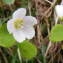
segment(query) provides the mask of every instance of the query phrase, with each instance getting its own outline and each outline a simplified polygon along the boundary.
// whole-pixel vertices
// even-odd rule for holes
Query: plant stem
[[[20,61],[20,63],[22,63],[22,60],[19,48],[17,50],[19,59]]]
[[[51,41],[50,41],[47,48],[45,55],[45,58],[47,56],[49,49],[50,48],[52,44]]]

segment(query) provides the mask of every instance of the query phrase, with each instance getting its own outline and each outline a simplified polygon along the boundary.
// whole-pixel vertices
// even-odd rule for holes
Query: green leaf
[[[10,4],[9,5],[14,3],[15,0],[4,0],[2,1],[6,4]]]
[[[6,47],[10,47],[14,45],[16,41],[14,39],[12,35],[8,33],[7,28],[5,23],[4,26],[3,24],[1,28],[0,26],[0,46]]]
[[[36,45],[34,45],[28,41],[26,39],[24,42],[18,45],[21,53],[21,56],[26,59],[31,59],[37,55],[37,48],[34,46]]]
[[[51,31],[49,38],[52,42],[58,42],[63,40],[63,25],[59,24],[58,24],[54,26]]]

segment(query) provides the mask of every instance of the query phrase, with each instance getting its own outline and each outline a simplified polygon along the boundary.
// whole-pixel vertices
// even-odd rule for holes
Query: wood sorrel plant
[[[61,3],[61,5],[57,5],[55,6],[55,10],[54,10],[55,26],[53,26],[52,30],[51,30],[51,33],[49,32],[50,30],[49,30],[49,25],[50,23],[49,23],[49,19],[48,19],[50,15],[49,14],[51,14],[51,12],[49,13],[50,10],[52,7],[54,7],[55,3],[54,2],[57,0],[54,0],[54,2],[52,3],[52,1],[50,3],[49,0],[38,0],[36,1],[36,0],[33,0],[33,2],[32,2],[33,4],[31,5],[28,2],[29,0],[27,1],[27,0],[21,0],[21,5],[20,2],[18,2],[18,0],[0,0],[3,1],[5,4],[7,4],[9,7],[10,8],[10,12],[12,16],[12,18],[10,18],[10,21],[8,17],[8,15],[6,15],[6,13],[5,13],[5,16],[3,17],[8,18],[8,19],[6,19],[6,20],[5,19],[3,21],[5,20],[5,22],[2,24],[2,26],[0,27],[0,46],[7,48],[11,47],[15,45],[17,46],[17,52],[18,52],[19,59],[21,63],[22,63],[21,57],[26,58],[24,60],[26,60],[27,61],[27,59],[30,59],[36,56],[37,53],[37,50],[35,46],[36,46],[30,43],[30,41],[29,40],[32,39],[35,36],[35,30],[34,30],[34,27],[33,27],[35,24],[37,24],[37,21],[35,17],[32,17],[32,16],[25,16],[26,13],[26,7],[28,8],[28,11],[30,11],[27,14],[29,13],[30,15],[35,15],[35,13],[37,13],[36,16],[38,20],[38,26],[36,27],[37,30],[36,31],[37,33],[36,33],[36,37],[34,41],[38,44],[40,43],[40,45],[39,46],[42,46],[42,48],[40,47],[41,49],[40,49],[41,51],[38,51],[38,53],[39,55],[37,55],[37,57],[35,59],[32,59],[35,60],[36,62],[47,63],[45,62],[46,58],[45,58],[45,50],[46,50],[46,53],[48,49],[51,49],[49,48],[50,46],[52,47],[51,45],[53,41],[55,43],[59,42],[63,40],[63,26],[62,23],[61,24],[58,24],[58,21],[62,21],[63,20],[63,13],[62,12],[63,12],[63,5],[62,5],[63,3]],[[45,46],[42,44],[41,43],[43,43],[43,42],[45,43],[47,41],[46,39],[48,39],[48,37],[49,37],[50,40],[49,45],[48,47],[47,50],[45,49]],[[16,4],[20,4],[21,6],[20,7],[22,6],[23,7],[22,4],[24,4],[24,2],[26,3],[25,8],[19,8],[12,14],[12,12],[18,7],[18,5],[17,6],[15,6]],[[46,8],[48,8],[49,6],[48,3],[51,4],[51,8],[50,9],[48,9],[49,11],[46,10]],[[42,31],[43,29],[42,28],[44,28],[44,29],[47,28],[47,30],[46,31],[44,30],[44,31]],[[45,2],[42,1],[45,1],[48,2],[46,6]],[[7,11],[7,8],[5,8],[5,11],[8,13]],[[14,1],[17,1],[17,3],[14,3]],[[43,21],[44,20],[46,21],[46,23]],[[42,34],[45,34],[45,37]],[[28,3],[28,6],[26,6],[27,4]],[[45,23],[45,26],[43,26],[44,24]],[[39,59],[38,56],[41,58]],[[36,5],[36,8],[35,8],[35,5]],[[32,10],[32,7],[33,7],[33,10]],[[41,18],[44,17],[44,19]],[[48,33],[47,33],[47,30],[48,30]],[[43,33],[43,32],[46,32],[46,33]],[[32,61],[33,63],[36,63]],[[13,4],[13,6],[11,4]],[[42,13],[44,13],[43,15]],[[5,16],[7,16],[7,17],[5,17]],[[50,20],[52,22],[52,20]],[[48,26],[46,27],[46,25]],[[48,34],[46,35],[46,33]],[[15,63],[14,61],[13,63]],[[4,15],[4,12],[3,15]],[[50,36],[49,33],[50,33]],[[43,39],[46,38],[46,39]],[[30,2],[31,2],[32,0]],[[16,7],[14,8],[14,7]],[[41,7],[39,8],[39,7]],[[43,8],[43,7],[45,7]],[[45,17],[47,17],[45,18]],[[39,52],[41,52],[39,53]],[[41,55],[39,56],[39,55]],[[40,60],[40,59],[42,59]],[[22,1],[23,1],[23,2]],[[39,2],[40,1],[40,2]],[[26,2],[27,2],[27,3]],[[34,2],[34,3],[33,2]],[[14,4],[13,3],[14,3]],[[54,3],[54,4],[53,3]],[[43,5],[42,5],[43,4]],[[45,5],[44,4],[45,4]],[[11,6],[12,6],[12,7]],[[43,10],[43,11],[42,11]],[[32,11],[32,12],[31,12]],[[43,12],[44,11],[44,12]],[[1,13],[1,12],[0,12]],[[41,15],[40,15],[41,14]],[[48,14],[48,15],[47,14]],[[48,16],[49,15],[49,16]],[[40,27],[41,26],[41,27]],[[41,29],[40,28],[41,28]],[[47,36],[48,35],[48,36]],[[43,37],[42,37],[43,36]],[[47,37],[46,37],[47,36]],[[44,37],[44,38],[43,38]],[[45,40],[46,40],[46,41]],[[14,50],[15,51],[15,50]],[[48,51],[49,52],[49,51]],[[41,56],[41,57],[40,56]],[[42,56],[43,56],[43,57]],[[14,57],[13,57],[14,58]],[[10,59],[11,60],[11,59]],[[41,61],[42,61],[42,62]],[[12,63],[12,62],[11,62]],[[19,63],[19,62],[18,62]],[[53,62],[54,63],[54,62]]]
[[[37,19],[35,17],[31,16],[25,16],[26,14],[26,9],[24,8],[20,8],[16,10],[13,14],[11,19],[7,21],[7,23],[2,24],[2,26],[0,28],[0,46],[7,48],[11,47],[15,45],[18,47],[17,49],[20,61],[21,61],[21,56],[26,59],[30,59],[36,56],[37,52],[37,48],[35,47],[36,46],[29,42],[30,38],[31,40],[35,35],[35,31],[33,26],[36,24],[37,24]],[[15,1],[13,0],[4,0],[5,3],[10,5],[11,4]]]
[[[63,40],[63,25],[61,24],[56,24],[58,23],[58,19],[61,23],[63,20],[63,5],[56,5],[55,7],[54,14],[55,12],[54,16],[55,20],[55,25],[52,29],[51,32],[50,37],[49,37],[52,42],[59,42]]]
[[[53,43],[51,42],[56,43],[63,41],[63,24],[61,24],[61,23],[63,20],[63,0],[62,1],[60,5],[56,5],[54,10],[54,14],[55,26],[54,25],[50,33],[49,38],[50,41],[47,49],[46,52],[45,57],[47,55],[48,51],[52,44]],[[58,20],[60,22],[58,25]]]

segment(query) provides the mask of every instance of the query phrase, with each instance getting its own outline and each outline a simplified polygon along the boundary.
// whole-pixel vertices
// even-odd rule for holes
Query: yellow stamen
[[[21,19],[16,19],[13,24],[16,29],[20,29],[23,25],[23,20]]]

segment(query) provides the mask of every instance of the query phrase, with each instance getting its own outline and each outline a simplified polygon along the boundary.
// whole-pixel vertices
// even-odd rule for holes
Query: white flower
[[[56,5],[55,7],[55,11],[58,17],[61,17],[59,18],[63,17],[63,5]]]
[[[26,39],[32,39],[35,35],[35,31],[33,27],[36,23],[37,25],[37,19],[35,17],[29,16],[25,16],[26,14],[26,9],[24,8],[20,8],[14,12],[12,16],[12,20],[11,18],[7,23],[7,29],[9,33],[11,33],[17,42],[22,42]]]
[[[58,20],[63,21],[63,5],[56,5],[55,8],[54,14],[55,24],[57,24]]]

